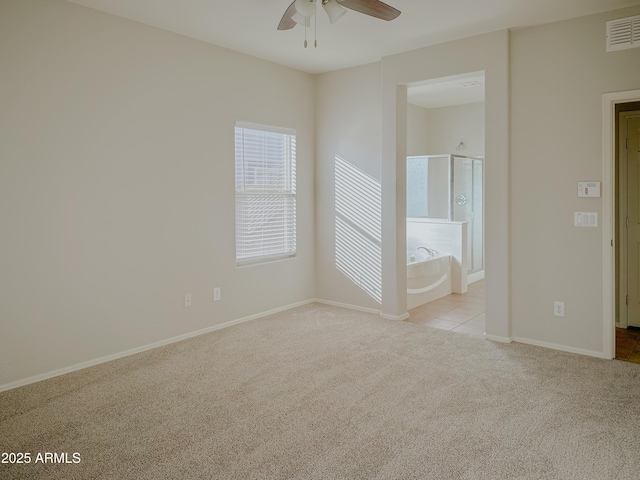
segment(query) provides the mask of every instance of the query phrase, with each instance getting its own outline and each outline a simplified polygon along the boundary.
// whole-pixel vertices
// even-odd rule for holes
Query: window
[[[236,122],[235,131],[236,222],[236,263],[239,265],[292,256],[296,254],[296,136],[294,130],[240,122]]]

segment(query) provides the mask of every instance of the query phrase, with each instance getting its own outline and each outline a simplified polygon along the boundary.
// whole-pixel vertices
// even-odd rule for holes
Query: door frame
[[[632,90],[630,91],[616,92],[603,94],[602,99],[602,191],[602,231],[603,281],[603,357],[611,359],[615,358],[615,320],[616,316],[615,305],[615,261],[617,232],[615,230],[616,221],[615,200],[617,193],[615,182],[615,157],[618,146],[615,140],[616,136],[616,115],[615,108],[617,104],[640,101],[640,90]]]

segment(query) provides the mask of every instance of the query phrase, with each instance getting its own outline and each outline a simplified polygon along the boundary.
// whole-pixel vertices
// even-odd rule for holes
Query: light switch
[[[579,227],[598,227],[598,212],[574,212],[574,226]]]

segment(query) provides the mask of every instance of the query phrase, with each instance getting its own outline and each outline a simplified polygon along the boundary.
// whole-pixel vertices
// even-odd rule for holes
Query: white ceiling
[[[481,102],[485,102],[485,78],[483,73],[477,74],[467,74],[438,79],[411,85],[407,90],[407,99],[408,103],[425,108],[437,108],[449,106]]]
[[[303,48],[304,29],[299,26],[287,31],[277,31],[277,25],[292,0],[68,0],[76,3],[175,32],[311,73],[318,73],[378,61],[384,56],[443,42],[507,28],[516,28],[551,22],[639,4],[638,0],[385,0],[403,13],[390,23],[349,10],[335,25],[330,25],[324,12],[318,12],[317,26],[318,48]],[[313,30],[309,29],[308,34],[313,39]]]

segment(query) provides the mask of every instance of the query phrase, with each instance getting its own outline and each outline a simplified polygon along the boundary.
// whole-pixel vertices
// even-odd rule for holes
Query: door
[[[467,228],[467,270],[471,272],[473,265],[472,232],[473,220],[473,166],[472,159],[468,158],[454,156],[452,159],[453,163],[453,176],[452,180],[453,184],[452,197],[452,220],[459,222],[469,222]]]
[[[484,217],[483,210],[484,206],[483,195],[483,187],[484,183],[483,176],[483,166],[484,160],[474,159],[473,164],[473,214],[471,227],[472,231],[472,246],[473,250],[472,257],[473,261],[471,270],[474,272],[484,270]]]
[[[628,116],[623,123],[623,133],[622,140],[624,147],[622,154],[626,157],[627,173],[627,250],[626,261],[627,279],[627,322],[629,326],[640,327],[640,116]]]
[[[467,246],[468,274],[484,270],[483,251],[483,160],[472,158],[453,156],[453,171],[452,220],[469,222],[467,229]]]

